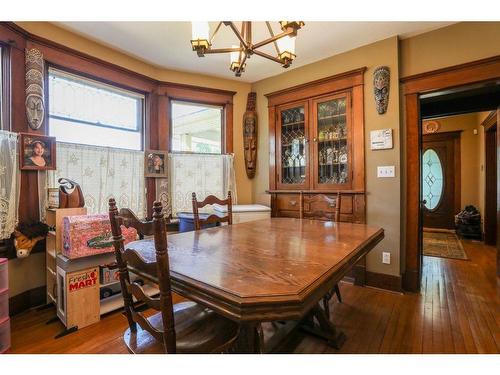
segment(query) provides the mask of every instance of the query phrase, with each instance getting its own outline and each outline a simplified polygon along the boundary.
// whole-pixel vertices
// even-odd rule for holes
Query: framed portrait
[[[146,150],[145,155],[145,163],[144,165],[145,177],[166,178],[167,176],[167,165],[168,161],[167,156],[167,151],[151,150]]]
[[[42,135],[27,133],[19,133],[19,150],[20,170],[56,170],[56,138]]]

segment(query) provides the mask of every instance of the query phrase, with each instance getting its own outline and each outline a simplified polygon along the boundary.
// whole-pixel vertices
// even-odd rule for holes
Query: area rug
[[[467,260],[468,258],[464,250],[461,242],[454,233],[432,232],[423,231],[423,254],[427,256],[443,257],[456,259]]]

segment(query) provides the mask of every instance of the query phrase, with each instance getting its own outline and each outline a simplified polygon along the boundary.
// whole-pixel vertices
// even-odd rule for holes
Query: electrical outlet
[[[390,253],[388,252],[382,252],[382,263],[386,264],[390,264]]]
[[[377,169],[377,176],[378,178],[382,178],[395,177],[395,166],[378,166]]]

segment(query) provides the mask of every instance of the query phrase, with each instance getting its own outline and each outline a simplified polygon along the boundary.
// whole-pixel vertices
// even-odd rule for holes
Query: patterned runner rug
[[[427,256],[443,257],[466,260],[468,259],[461,242],[454,233],[432,232],[423,231],[423,254]]]

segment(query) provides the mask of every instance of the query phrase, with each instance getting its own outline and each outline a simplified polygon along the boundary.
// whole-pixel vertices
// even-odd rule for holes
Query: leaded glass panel
[[[432,210],[436,208],[440,202],[443,191],[443,174],[442,165],[438,155],[433,149],[428,149],[423,153],[422,172],[422,188],[423,198],[425,201],[425,207],[430,210]]]
[[[304,107],[300,106],[281,111],[280,121],[281,133],[281,183],[286,184],[301,184],[305,182],[306,176],[306,156],[305,117]]]

